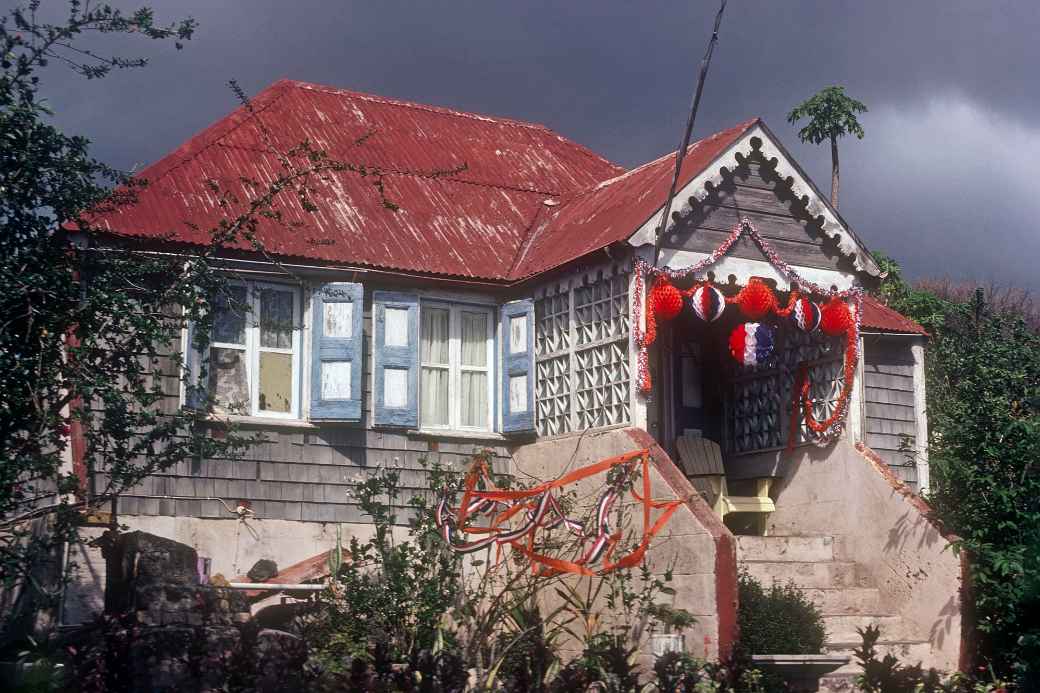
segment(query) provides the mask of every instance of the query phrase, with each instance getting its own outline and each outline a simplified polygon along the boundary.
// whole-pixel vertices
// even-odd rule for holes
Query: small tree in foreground
[[[830,202],[834,208],[838,208],[840,172],[837,140],[851,133],[861,140],[865,134],[856,116],[867,111],[867,107],[861,102],[846,95],[842,86],[831,86],[825,88],[793,109],[788,115],[787,120],[792,124],[807,118],[809,122],[798,133],[801,141],[816,144],[829,141],[831,150],[832,166],[832,178]]]

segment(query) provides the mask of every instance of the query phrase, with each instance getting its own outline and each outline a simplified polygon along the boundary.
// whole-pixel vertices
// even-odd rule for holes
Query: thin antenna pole
[[[720,26],[727,0],[721,0],[719,9],[715,19],[713,31],[704,56],[701,62],[698,81],[684,133],[676,155],[675,169],[668,195],[663,207],[661,219],[655,234],[654,251],[654,268],[658,265],[662,239],[665,232],[681,169],[688,147],[700,102],[708,70],[719,33]]]

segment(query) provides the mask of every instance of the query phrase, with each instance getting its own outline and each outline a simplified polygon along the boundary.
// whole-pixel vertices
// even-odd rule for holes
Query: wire
[[[711,60],[718,37],[722,18],[728,0],[721,0],[719,9],[716,15],[712,34],[704,56],[701,62],[697,86],[694,94],[690,112],[680,146],[676,153],[676,160],[674,174],[667,198],[664,205],[660,222],[655,234],[654,251],[654,267],[658,266],[661,242],[665,231],[680,174],[682,164],[685,157],[691,136]]]

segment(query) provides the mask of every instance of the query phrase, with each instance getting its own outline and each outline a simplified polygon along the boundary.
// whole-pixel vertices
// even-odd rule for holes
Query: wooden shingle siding
[[[905,442],[912,446],[916,445],[917,419],[922,413],[916,411],[914,395],[914,363],[910,343],[905,340],[891,337],[873,338],[866,336],[864,345],[864,442],[887,462],[894,473],[916,489],[917,483],[917,468],[909,461],[913,459],[913,451],[900,450]]]
[[[818,223],[810,218],[799,201],[793,199],[785,183],[772,172],[754,160],[729,173],[707,198],[695,205],[691,214],[664,239],[663,247],[698,252],[711,253],[725,240],[732,229],[742,218],[747,217],[766,240],[785,260],[794,265],[835,270],[848,270],[848,264],[831,241],[825,238]],[[763,260],[763,254],[749,237],[742,237],[728,253],[732,257]]]
[[[321,423],[314,425],[293,426],[278,422],[242,425],[241,434],[263,433],[267,441],[248,448],[239,459],[183,459],[162,473],[142,480],[136,487],[119,498],[119,514],[234,519],[232,512],[240,501],[248,501],[257,518],[322,522],[353,523],[369,521],[349,493],[352,484],[386,466],[400,471],[400,503],[405,504],[414,495],[429,492],[428,473],[420,462],[437,463],[458,471],[466,471],[475,451],[488,447],[494,452],[493,467],[497,473],[508,473],[509,453],[503,443],[409,435],[400,429],[379,430],[371,428],[372,318],[371,291],[366,290],[363,326],[362,423]],[[164,367],[166,396],[161,406],[164,411],[173,413],[180,404],[179,383],[171,360]],[[406,524],[411,514],[403,507],[398,514],[398,521]],[[100,489],[105,479],[99,475],[96,481]]]

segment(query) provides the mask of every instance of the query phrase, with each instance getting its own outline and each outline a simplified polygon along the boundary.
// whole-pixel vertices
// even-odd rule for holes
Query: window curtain
[[[420,352],[422,366],[420,387],[421,391],[420,414],[423,425],[446,426],[449,422],[449,311],[444,309],[426,308],[421,311]],[[432,367],[435,363],[440,367]]]
[[[461,375],[461,407],[460,420],[461,426],[487,428],[488,406],[487,396],[488,384],[486,370],[482,371],[465,370],[474,367],[487,369],[487,351],[488,315],[483,313],[462,312],[461,364],[463,368]]]

